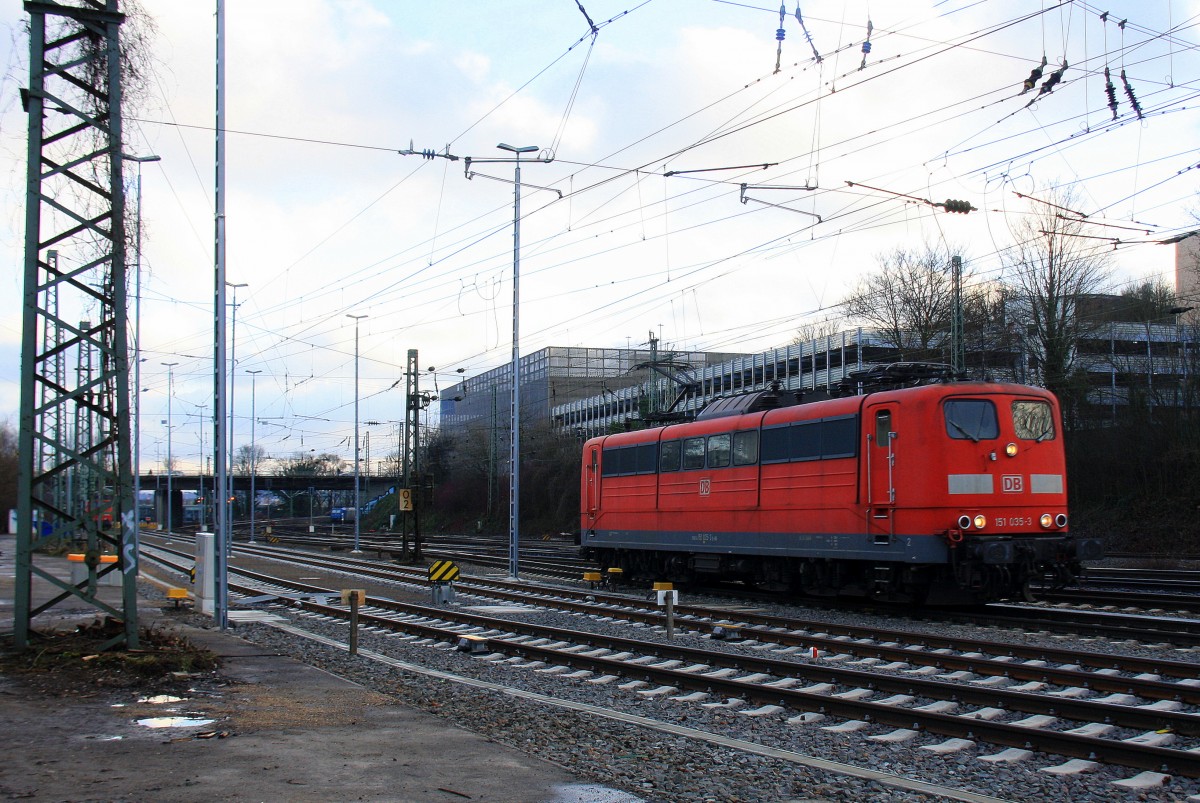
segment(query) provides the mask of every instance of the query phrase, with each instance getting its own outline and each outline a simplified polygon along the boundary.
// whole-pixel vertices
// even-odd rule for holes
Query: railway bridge
[[[300,476],[267,474],[258,474],[253,477],[253,488],[256,493],[267,492],[289,495],[301,492],[324,496],[332,505],[353,506],[354,474]],[[147,473],[140,477],[141,499],[139,503],[139,518],[144,520],[148,517],[156,521],[165,521],[167,513],[168,478],[166,474]],[[183,491],[195,491],[201,494],[212,489],[215,479],[212,475],[176,474],[170,476],[171,509],[172,527],[182,523],[185,509]],[[390,492],[397,484],[396,477],[359,476],[360,498],[363,504]],[[249,495],[251,489],[251,475],[229,475],[233,493]]]

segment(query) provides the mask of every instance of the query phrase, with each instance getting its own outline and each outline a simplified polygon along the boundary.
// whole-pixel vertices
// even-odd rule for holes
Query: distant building
[[[1181,308],[1190,308],[1181,314],[1180,322],[1193,326],[1200,323],[1200,231],[1196,231],[1184,236],[1175,243],[1175,283],[1176,295]]]
[[[861,328],[752,354],[565,347],[546,348],[520,359],[522,425],[549,423],[561,431],[584,437],[690,417],[715,399],[778,386],[784,390],[809,394],[832,393],[848,374],[912,358],[888,344],[882,334]],[[1177,243],[1177,295],[1181,304],[1156,321],[1126,321],[1127,299],[1117,296],[1093,295],[1078,299],[1075,312],[1097,323],[1077,344],[1077,364],[1088,377],[1088,404],[1095,410],[1116,412],[1138,395],[1151,405],[1188,406],[1200,363],[1197,335],[1200,325],[1200,232]],[[440,394],[441,427],[448,432],[479,425],[495,435],[508,431],[510,419],[511,366],[505,365],[459,383]],[[1035,358],[1023,352],[1016,337],[1012,345],[966,354],[969,377],[1025,383],[1031,381]],[[948,342],[941,347],[948,363]]]
[[[548,347],[522,357],[519,362],[521,379],[520,398],[522,421],[552,423],[554,409],[564,404],[593,397],[612,398],[628,388],[646,383],[658,376],[662,387],[671,383],[664,374],[682,377],[743,355],[738,353],[686,351],[659,351],[655,341],[651,348],[627,349],[616,348]],[[451,430],[477,423],[505,430],[511,418],[511,365],[507,364],[463,381],[440,392],[439,406],[441,427]],[[664,389],[663,410],[674,400],[666,398]]]
[[[759,353],[738,355],[725,361],[710,364],[694,373],[695,382],[676,408],[682,413],[691,416],[715,399],[768,388],[777,383],[781,389],[806,393],[830,393],[849,374],[874,365],[895,362],[903,358],[876,333],[861,328],[834,335],[791,344]],[[649,383],[639,383],[610,394],[579,399],[557,404],[551,413],[558,429],[585,437],[606,433],[616,428],[640,427],[655,420],[644,412],[653,409],[653,397],[658,391]]]

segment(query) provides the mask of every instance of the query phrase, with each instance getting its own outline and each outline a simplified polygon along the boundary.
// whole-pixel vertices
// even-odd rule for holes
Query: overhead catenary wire
[[[640,186],[646,176],[642,173],[636,172],[639,168],[634,168],[633,180],[629,187],[636,187],[640,190]],[[639,202],[636,206],[639,217],[644,216],[644,205]],[[855,231],[866,231],[866,228],[849,228],[842,234],[844,236]],[[432,254],[437,246],[427,244],[428,253]],[[710,218],[715,221],[721,219],[715,215]],[[428,255],[425,260],[428,264],[429,260]],[[674,203],[669,207],[674,210]],[[571,193],[572,199],[576,193]],[[440,264],[448,264],[444,262]],[[664,198],[668,196],[664,195]]]

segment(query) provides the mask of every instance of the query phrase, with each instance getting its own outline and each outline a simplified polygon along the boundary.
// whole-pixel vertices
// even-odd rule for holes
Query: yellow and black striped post
[[[460,574],[459,567],[450,560],[435,561],[429,568],[429,579],[432,586],[432,599],[435,604],[448,604],[454,600],[453,581],[459,578]]]

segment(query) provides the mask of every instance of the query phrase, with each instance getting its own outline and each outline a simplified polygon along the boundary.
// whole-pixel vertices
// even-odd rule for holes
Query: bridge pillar
[[[159,488],[154,491],[154,515],[155,521],[162,524],[164,529],[173,529],[183,524],[183,494],[181,489],[173,488],[171,494],[170,514],[172,521],[167,523],[167,488]]]

